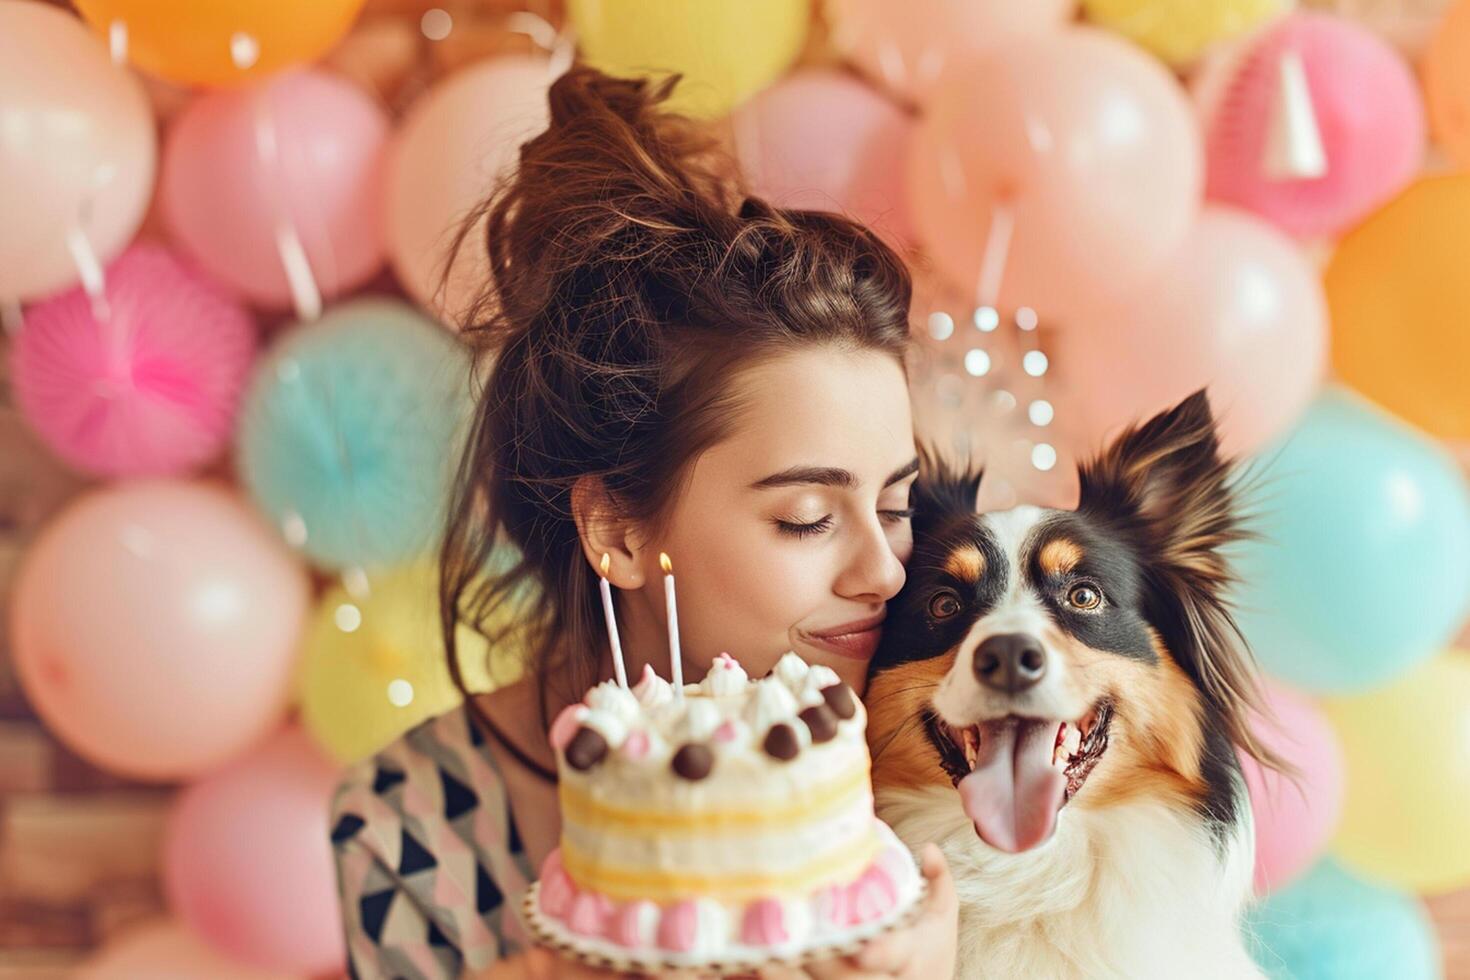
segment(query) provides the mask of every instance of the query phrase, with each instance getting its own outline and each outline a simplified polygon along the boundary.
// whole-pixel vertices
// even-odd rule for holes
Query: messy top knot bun
[[[442,555],[441,611],[451,671],[460,683],[453,628],[461,620],[483,629],[512,596],[534,595],[533,608],[511,618],[542,681],[554,673],[573,692],[590,686],[604,636],[595,576],[583,557],[571,507],[572,487],[583,477],[593,477],[623,515],[657,523],[688,464],[723,436],[732,416],[732,378],[770,357],[818,344],[885,352],[903,363],[911,282],[902,261],[879,237],[856,221],[831,213],[780,209],[745,194],[717,138],[698,123],[660,108],[680,79],[621,79],[578,64],[550,86],[550,126],[521,147],[518,170],[463,224],[467,230],[484,218],[484,241],[461,238],[455,248],[485,247],[492,280],[469,314],[463,334],[492,361],[461,463]],[[490,553],[501,539],[517,546],[521,560],[505,574],[485,575]]]

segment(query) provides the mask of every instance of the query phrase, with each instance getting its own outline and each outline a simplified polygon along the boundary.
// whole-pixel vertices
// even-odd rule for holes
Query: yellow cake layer
[[[660,903],[671,902],[697,895],[731,903],[747,902],[762,897],[810,893],[827,884],[844,884],[854,879],[876,859],[880,841],[876,834],[868,833],[847,847],[783,872],[734,872],[722,874],[695,874],[646,868],[621,867],[611,862],[598,862],[581,853],[563,840],[560,854],[565,870],[580,888],[592,890],[618,900],[645,899]]]
[[[563,779],[560,788],[560,802],[564,820],[608,830],[641,833],[693,833],[715,835],[728,831],[757,833],[765,829],[788,830],[797,825],[820,819],[850,803],[856,797],[870,792],[869,766],[865,757],[863,764],[844,777],[834,781],[809,794],[800,802],[745,809],[713,807],[698,810],[674,811],[617,806],[596,799],[583,788]]]

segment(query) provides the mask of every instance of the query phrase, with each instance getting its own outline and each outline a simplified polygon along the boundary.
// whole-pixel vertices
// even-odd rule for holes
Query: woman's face
[[[876,648],[886,601],[901,589],[912,544],[908,496],[918,470],[908,394],[902,368],[886,354],[820,348],[782,356],[746,373],[736,382],[746,407],[731,435],[699,456],[662,537],[639,550],[644,586],[625,597],[624,645],[636,670],[646,661],[665,677],[669,675],[663,577],[658,565],[660,551],[670,555],[676,579],[681,643],[688,680],[699,680],[718,653],[728,650],[754,678],[766,672],[786,650],[794,650],[809,662],[826,664],[861,692],[868,662]]]

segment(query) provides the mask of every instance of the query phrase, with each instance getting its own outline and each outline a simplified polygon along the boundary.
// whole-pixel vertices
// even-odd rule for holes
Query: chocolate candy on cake
[[[856,712],[856,699],[851,688],[845,682],[824,687],[820,692],[827,705],[839,719],[846,720],[853,718]]]
[[[795,730],[791,725],[784,723],[778,723],[770,728],[763,742],[763,749],[769,755],[779,760],[788,761],[795,758],[800,753],[800,744],[798,736]]]
[[[690,743],[681,747],[674,755],[672,762],[672,769],[681,778],[692,781],[702,780],[710,774],[714,765],[714,753],[708,745],[700,743]]]
[[[585,771],[600,763],[606,757],[609,747],[603,736],[591,728],[585,726],[578,729],[565,751],[567,763],[575,769]]]

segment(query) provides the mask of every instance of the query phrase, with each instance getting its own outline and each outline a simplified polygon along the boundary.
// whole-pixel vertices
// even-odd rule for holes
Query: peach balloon
[[[100,265],[112,260],[129,243],[144,218],[151,194],[156,162],[156,138],[148,100],[136,76],[111,64],[106,46],[70,14],[52,5],[6,1],[0,7],[0,194],[0,301],[34,300],[78,283],[80,276],[70,239],[81,235]]]
[[[165,832],[163,875],[171,909],[202,936],[234,959],[260,967],[313,975],[340,972],[346,961],[330,830],[330,802],[341,772],[295,727],[284,730],[183,791],[170,813]]]
[[[1201,141],[1190,105],[1179,83],[1157,62],[1125,42],[1094,29],[1080,27],[1014,42],[947,76],[919,126],[910,160],[909,183],[916,228],[938,267],[954,285],[976,295],[987,243],[998,217],[1014,220],[998,296],[1001,307],[1031,306],[1045,315],[1064,317],[1098,295],[1114,295],[1147,279],[1177,249],[1199,209],[1203,178]]]
[[[899,3],[888,0],[827,0],[824,6],[835,46],[865,72],[889,88],[907,96],[921,98],[932,90],[946,69],[987,48],[1021,37],[1052,32],[1074,16],[1075,0],[909,0]]]
[[[1079,451],[1098,446],[1125,424],[1147,417],[1203,386],[1209,386],[1211,400],[1221,418],[1224,449],[1235,454],[1247,453],[1287,429],[1307,406],[1324,375],[1327,352],[1327,308],[1317,274],[1298,245],[1261,219],[1223,206],[1207,206],[1181,248],[1157,276],[1122,300],[1103,305],[1056,330],[1053,353],[1057,371],[1057,417]]]
[[[1460,167],[1470,167],[1470,1],[1451,4],[1431,37],[1422,59],[1422,71],[1428,111],[1435,140],[1441,144]]]
[[[370,279],[384,263],[383,170],[389,130],[386,112],[357,86],[327,71],[292,72],[251,88],[210,93],[193,101],[171,125],[166,141],[160,191],[165,220],[173,237],[209,273],[264,309],[285,310],[293,306],[293,292],[277,236],[288,228],[299,242],[320,296],[327,300],[348,293]]]
[[[399,280],[418,303],[453,325],[488,282],[488,267],[482,234],[467,235],[442,294],[439,283],[462,220],[492,192],[499,177],[515,168],[521,144],[545,129],[549,120],[547,91],[552,80],[549,62],[527,56],[487,59],[453,74],[422,97],[409,110],[394,139],[390,155],[388,186],[388,240],[391,259]]]
[[[753,190],[778,206],[836,211],[855,217],[904,246],[913,238],[904,188],[905,161],[914,124],[909,114],[851,75],[825,69],[802,69],[752,98],[733,113],[733,126],[741,167]]]
[[[89,958],[75,973],[73,980],[291,980],[291,975],[263,970],[233,961],[212,947],[188,927],[173,919],[159,918],[130,928]]]
[[[309,601],[308,577],[271,530],[233,493],[212,484],[167,480],[142,480],[93,491],[74,503],[42,531],[23,561],[14,592],[11,628],[16,667],[22,685],[41,718],[69,747],[104,768],[139,779],[170,780],[192,776],[230,758],[278,725],[289,699],[298,641]]]

